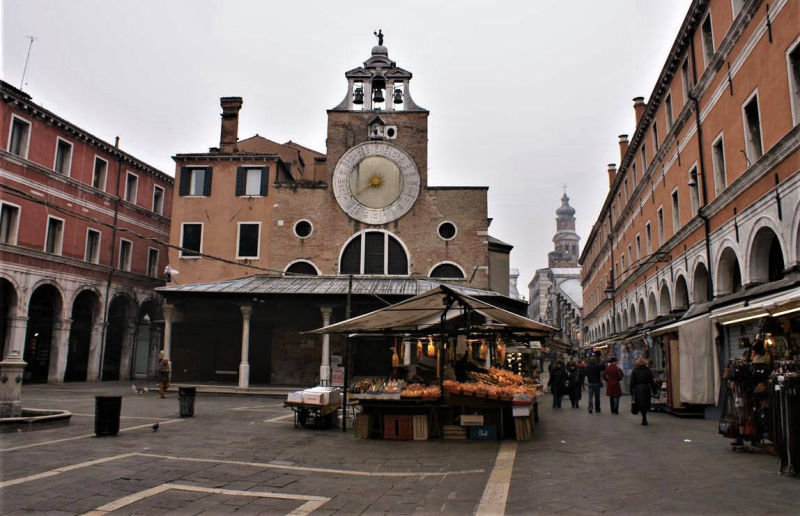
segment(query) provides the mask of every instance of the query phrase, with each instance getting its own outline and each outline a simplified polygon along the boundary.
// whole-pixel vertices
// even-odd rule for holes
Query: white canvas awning
[[[711,318],[724,325],[733,324],[772,315],[777,315],[785,312],[792,311],[800,306],[800,288],[792,288],[794,289],[740,302],[730,306],[711,311]]]
[[[360,333],[412,332],[431,328],[441,323],[442,319],[450,320],[471,311],[481,315],[483,320],[475,320],[472,324],[485,328],[505,330],[539,336],[547,336],[558,330],[549,326],[505,310],[485,302],[457,292],[445,286],[441,285],[435,288],[399,303],[359,316],[314,330],[307,333],[337,333],[341,334]]]

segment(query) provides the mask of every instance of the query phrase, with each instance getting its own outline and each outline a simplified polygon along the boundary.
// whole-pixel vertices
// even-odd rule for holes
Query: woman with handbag
[[[603,373],[603,377],[606,381],[606,393],[610,400],[610,405],[612,414],[619,414],[619,399],[622,394],[621,385],[620,383],[624,376],[623,370],[618,366],[616,357],[611,357],[608,364]]]
[[[640,412],[642,418],[641,425],[648,425],[647,419],[646,415],[650,408],[651,400],[651,393],[657,393],[657,387],[652,372],[647,365],[647,361],[643,356],[636,360],[635,365],[630,378],[630,390],[632,398],[632,405],[631,410],[633,414]]]

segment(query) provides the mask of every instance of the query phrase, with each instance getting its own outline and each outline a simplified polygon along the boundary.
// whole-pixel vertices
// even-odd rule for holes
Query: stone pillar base
[[[320,386],[330,386],[330,366],[327,364],[323,364],[320,368]]]
[[[250,368],[249,363],[240,363],[239,370],[239,388],[249,388],[249,374]]]
[[[26,363],[22,360],[8,359],[0,362],[0,417],[20,417],[22,414],[22,404],[21,399],[22,381],[23,373]]]

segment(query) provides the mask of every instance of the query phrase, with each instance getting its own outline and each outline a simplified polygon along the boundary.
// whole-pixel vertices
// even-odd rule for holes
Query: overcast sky
[[[429,110],[429,180],[431,185],[489,185],[490,234],[514,245],[510,265],[520,270],[519,291],[527,298],[527,285],[537,268],[546,267],[563,183],[577,213],[577,230],[583,245],[608,191],[606,164],[619,162],[617,135],[634,132],[633,96],[649,96],[691,0],[597,0],[457,1],[405,0],[401,2],[338,1],[74,0],[2,0],[2,79],[19,88],[31,34],[35,38],[22,88],[38,103],[110,143],[119,134],[123,150],[174,176],[174,153],[202,152],[219,143],[220,96],[243,96],[239,133],[241,139],[256,133],[279,142],[292,140],[325,153],[326,111],[339,103],[347,92],[344,72],[363,64],[376,41],[372,31],[382,28],[391,60],[414,74],[410,88],[416,103]]]

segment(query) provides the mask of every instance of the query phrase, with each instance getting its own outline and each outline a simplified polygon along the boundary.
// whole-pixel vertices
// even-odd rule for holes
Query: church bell
[[[401,89],[395,89],[394,91],[393,102],[396,104],[402,104],[403,102],[403,94]]]
[[[385,76],[379,72],[374,75],[372,79],[373,101],[376,103],[384,102],[383,91],[386,87],[386,81]]]
[[[364,101],[364,97],[363,88],[359,87],[355,89],[353,97],[353,104],[359,105],[363,104]]]

